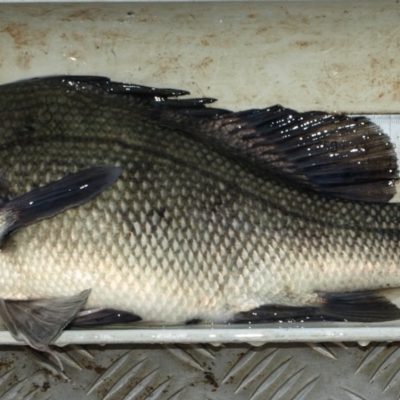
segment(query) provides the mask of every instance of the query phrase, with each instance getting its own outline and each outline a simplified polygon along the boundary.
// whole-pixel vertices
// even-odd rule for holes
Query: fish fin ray
[[[298,307],[272,304],[270,305],[263,305],[257,308],[247,311],[240,312],[235,314],[232,319],[233,324],[234,323],[265,322],[303,320],[321,320],[321,317],[316,314],[318,309],[315,307]]]
[[[278,105],[270,108],[230,114],[220,118],[221,128],[212,140],[213,144],[232,155],[259,174],[267,176],[275,175],[297,185],[326,195],[360,201],[389,202],[396,194],[395,183],[399,177],[397,157],[390,139],[378,126],[366,118],[314,111],[301,113]]]
[[[106,308],[103,309],[85,310],[77,314],[75,318],[71,321],[70,325],[74,327],[83,327],[103,325],[120,324],[132,323],[137,322],[142,320],[142,318],[135,314],[124,311]]]
[[[84,306],[90,293],[90,290],[85,290],[74,296],[32,300],[12,300],[0,299],[0,315],[6,327],[15,339],[21,341],[40,351],[44,351],[52,354],[53,352],[49,346],[58,336],[66,326]]]
[[[46,218],[50,218],[70,208],[81,205],[89,201],[110,187],[118,178],[122,172],[120,168],[107,166],[91,168],[72,174],[62,179],[33,190],[27,193],[17,197],[5,204],[0,211],[3,214],[5,221],[0,232],[0,239],[4,239],[9,234],[13,231],[23,226],[31,224]]]
[[[290,306],[275,304],[267,304],[251,310],[240,312],[234,315],[232,319],[232,323],[260,322],[287,321],[335,321],[364,322],[380,322],[400,319],[400,288],[371,291],[341,292],[318,292],[319,302],[311,306]]]
[[[333,293],[319,292],[318,294],[321,304],[318,313],[325,316],[355,322],[379,322],[400,319],[400,309],[393,300],[392,296],[396,293],[400,293],[400,289],[389,289],[385,290],[348,292],[340,293]]]
[[[190,94],[189,92],[185,90],[165,88],[159,88],[129,83],[115,82],[104,76],[78,75],[55,75],[53,76],[49,76],[25,79],[26,80],[20,80],[19,83],[25,83],[41,81],[58,86],[61,84],[67,85],[70,90],[74,89],[83,92],[90,90],[90,86],[96,86],[109,93],[140,96],[161,101],[168,98]]]

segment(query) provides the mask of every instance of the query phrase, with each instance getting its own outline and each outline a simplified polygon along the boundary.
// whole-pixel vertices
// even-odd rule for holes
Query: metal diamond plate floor
[[[208,345],[143,345],[68,347],[60,352],[65,368],[64,375],[60,375],[46,357],[35,354],[23,346],[1,346],[0,351],[0,399],[89,399],[120,400],[137,399],[191,399],[220,400],[225,399],[306,400],[373,400],[400,399],[400,348],[398,344],[373,343],[364,347],[355,344],[265,345],[258,347],[231,344],[219,347]]]

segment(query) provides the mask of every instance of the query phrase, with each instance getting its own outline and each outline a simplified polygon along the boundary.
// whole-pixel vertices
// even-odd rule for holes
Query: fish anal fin
[[[380,322],[400,319],[400,308],[397,306],[400,305],[400,289],[396,288],[373,291],[360,291],[354,292],[332,293],[319,292],[318,294],[321,304],[317,314],[340,320],[345,320],[355,322]]]
[[[16,340],[23,341],[31,347],[55,355],[49,346],[58,336],[61,332],[84,306],[90,293],[90,290],[85,290],[74,296],[31,300],[0,300],[0,315],[6,327]]]
[[[400,288],[371,291],[337,292],[318,292],[318,302],[310,306],[290,306],[275,304],[267,304],[251,310],[238,313],[234,315],[232,322],[238,323],[257,322],[290,321],[336,321],[365,322],[367,323],[387,321],[400,319]]]
[[[106,308],[101,308],[99,309],[85,310],[78,313],[75,318],[71,321],[70,325],[74,327],[83,327],[103,325],[132,323],[137,322],[143,319],[139,316],[129,312],[118,310]]]
[[[251,310],[237,313],[233,317],[232,322],[237,323],[267,322],[286,321],[316,320],[321,320],[321,317],[316,315],[318,308],[314,307],[300,307],[280,305],[271,304],[271,305],[266,304]]]

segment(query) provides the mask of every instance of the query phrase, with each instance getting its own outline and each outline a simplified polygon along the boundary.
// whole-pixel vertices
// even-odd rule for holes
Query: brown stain
[[[72,33],[72,38],[76,41],[83,41],[85,37],[84,36],[84,35],[76,33]]]
[[[396,80],[398,81],[394,81],[392,84],[392,87],[394,91],[399,91],[400,89],[400,80]]]
[[[306,48],[311,46],[317,43],[316,41],[296,41],[295,44],[298,47],[302,48]]]
[[[25,23],[9,23],[6,27],[2,29],[2,32],[9,34],[14,41],[15,46],[18,48],[28,45],[28,36],[27,31],[28,25]]]
[[[256,34],[258,35],[266,32],[270,30],[269,29],[268,27],[261,27],[263,28],[259,28],[256,30]]]
[[[18,66],[22,69],[26,70],[30,67],[30,63],[32,59],[32,55],[30,53],[26,52],[22,52],[18,54],[17,57],[16,61]]]
[[[63,21],[79,20],[84,21],[82,20],[88,21],[92,21],[96,20],[96,9],[83,9],[85,10],[81,10],[75,11],[69,14],[60,20]]]
[[[104,38],[112,40],[131,39],[131,36],[127,34],[124,34],[118,31],[108,30],[104,31],[101,34]]]
[[[209,57],[206,57],[196,65],[197,70],[198,69],[204,69],[208,67],[213,61],[213,59]]]
[[[15,48],[20,49],[24,47],[31,46],[35,46],[36,49],[39,46],[45,46],[46,44],[45,40],[47,36],[47,32],[44,30],[32,30],[30,26],[26,23],[11,22],[4,27],[0,32],[6,33],[13,39]]]
[[[257,14],[249,14],[247,17],[251,19],[253,19],[257,17]]]
[[[201,39],[201,42],[203,46],[209,46],[209,44],[208,40],[204,39]]]

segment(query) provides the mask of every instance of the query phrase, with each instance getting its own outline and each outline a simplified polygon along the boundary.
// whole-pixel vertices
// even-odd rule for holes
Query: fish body
[[[193,103],[158,102],[140,87],[114,84],[102,79],[69,77],[31,80],[0,87],[0,121],[1,193],[3,203],[80,171],[103,166],[114,166],[123,171],[117,180],[93,200],[16,230],[2,245],[0,256],[0,298],[9,301],[28,301],[72,296],[90,289],[85,309],[107,308],[126,311],[149,323],[162,324],[179,324],[195,320],[225,322],[268,305],[318,310],[326,307],[326,315],[369,321],[379,314],[384,320],[399,316],[392,290],[400,287],[400,276],[398,243],[400,236],[400,205],[354,201],[326,196],[290,184],[276,176],[279,169],[276,165],[264,169],[256,154],[247,151],[250,147],[235,139],[244,132],[251,141],[262,113],[229,113],[219,109],[213,113]],[[286,160],[281,169],[290,169]]]

